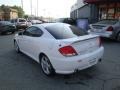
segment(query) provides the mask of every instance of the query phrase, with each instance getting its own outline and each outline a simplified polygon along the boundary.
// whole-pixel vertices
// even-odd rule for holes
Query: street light
[[[38,0],[37,1],[37,18],[38,16],[38,2],[39,4]]]
[[[23,10],[23,0],[21,0],[21,6]]]
[[[31,10],[31,17],[32,15],[32,0],[30,0],[30,4]]]

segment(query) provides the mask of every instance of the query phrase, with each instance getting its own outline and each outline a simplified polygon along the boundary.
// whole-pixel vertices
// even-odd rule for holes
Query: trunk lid
[[[73,47],[76,51],[78,55],[81,55],[89,53],[94,51],[98,49],[100,44],[99,37],[98,35],[84,35],[86,36],[81,36],[77,38],[73,38],[64,40],[60,40],[65,44],[63,45],[69,45]]]
[[[109,26],[110,28],[110,25],[104,24],[93,24],[91,25],[90,26],[90,27],[93,33],[94,32],[101,33],[101,32],[105,32],[106,31]]]

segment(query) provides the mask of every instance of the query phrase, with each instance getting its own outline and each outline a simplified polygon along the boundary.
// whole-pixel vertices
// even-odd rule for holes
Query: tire
[[[14,31],[11,33],[14,34],[16,32]]]
[[[116,41],[117,40],[119,43],[120,41],[120,31],[117,35]]]
[[[1,35],[5,35],[7,33],[5,32],[1,32]]]
[[[45,55],[42,55],[40,58],[40,65],[42,70],[45,75],[49,76],[53,76],[55,73],[55,72],[51,63],[50,62],[49,58]]]
[[[15,42],[14,40],[14,47],[17,53],[20,53],[20,51],[19,47],[16,40]]]

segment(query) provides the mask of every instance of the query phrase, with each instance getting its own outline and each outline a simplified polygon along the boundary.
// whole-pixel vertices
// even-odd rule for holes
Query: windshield
[[[96,23],[99,24],[104,24],[113,25],[117,23],[119,21],[117,20],[103,20]]]
[[[56,39],[66,39],[80,36],[87,35],[87,33],[82,29],[80,29],[74,26],[65,24],[52,24],[54,25],[46,26],[45,29]]]

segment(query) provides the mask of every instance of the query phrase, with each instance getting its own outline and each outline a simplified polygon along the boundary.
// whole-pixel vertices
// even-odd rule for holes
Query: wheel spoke
[[[18,46],[16,42],[15,43],[15,48],[17,52],[18,50]]]
[[[46,69],[47,73],[50,73],[48,66]]]
[[[43,57],[42,62],[45,66],[46,62]]]

